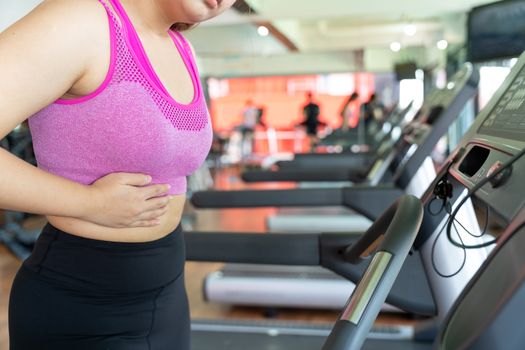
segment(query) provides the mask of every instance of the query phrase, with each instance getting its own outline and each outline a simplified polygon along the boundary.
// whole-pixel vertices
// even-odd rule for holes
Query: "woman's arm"
[[[107,16],[103,7],[94,1],[76,0],[47,0],[28,15],[0,34],[0,139],[33,114],[65,94],[88,74],[94,59],[94,48],[108,31]],[[154,226],[156,219],[168,202],[166,197],[150,199],[166,192],[166,185],[142,187],[151,181],[144,174],[113,174],[91,186],[85,186],[41,170],[11,155],[6,151],[0,148],[0,208],[47,215],[75,217],[112,227]]]

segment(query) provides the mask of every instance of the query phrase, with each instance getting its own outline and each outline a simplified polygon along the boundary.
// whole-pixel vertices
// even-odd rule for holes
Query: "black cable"
[[[506,162],[500,168],[495,171],[489,176],[484,178],[471,189],[467,193],[456,207],[450,216],[452,220],[448,220],[446,232],[447,232],[447,237],[451,244],[457,247],[464,249],[474,249],[483,248],[491,245],[496,243],[497,239],[492,240],[481,244],[471,245],[465,245],[463,242],[459,243],[453,239],[451,235],[451,231],[454,221],[458,221],[454,219],[459,211],[459,210],[468,199],[472,197],[472,195],[487,183],[496,177],[500,173],[509,167],[515,162],[522,157],[525,153],[525,148],[524,148]]]
[[[449,171],[451,167],[459,157],[462,152],[458,152],[455,158],[449,162],[444,173],[441,178],[437,181],[433,191],[434,197],[427,203],[427,212],[433,216],[438,216],[444,209],[447,215],[447,217],[443,225],[436,235],[432,244],[431,253],[431,262],[433,270],[442,278],[448,278],[453,277],[460,273],[466,263],[466,250],[463,248],[463,260],[460,266],[455,272],[448,274],[441,272],[436,265],[435,254],[436,245],[447,225],[450,219],[451,208],[448,200],[452,195],[451,190],[446,190],[449,185],[447,179]],[[432,210],[432,206],[437,200],[441,200],[441,205],[437,211]]]
[[[479,235],[474,234],[465,228],[460,221],[455,218],[463,204],[479,189],[511,165],[525,154],[525,149],[523,149],[509,160],[495,172],[481,181],[468,192],[456,207],[453,213],[447,199],[453,195],[449,194],[444,194],[442,190],[438,191],[434,191],[434,196],[427,205],[427,210],[430,215],[437,216],[445,209],[448,217],[436,236],[432,245],[431,254],[431,261],[433,269],[440,277],[447,278],[453,277],[460,273],[466,263],[466,249],[476,249],[486,247],[496,243],[496,239],[481,244],[473,245],[465,245],[465,244],[456,225],[456,223],[466,232],[473,237],[480,238],[486,234],[488,227],[490,212],[490,206],[485,202],[486,210],[483,229]],[[447,238],[451,244],[463,250],[463,260],[459,268],[454,272],[450,274],[443,274],[437,267],[435,259],[435,249],[438,241],[445,228],[447,229]],[[443,176],[438,182],[436,187],[440,185],[443,181],[446,183],[447,175],[451,167],[455,162],[451,161],[447,168],[447,170]],[[441,206],[438,211],[432,210],[432,205],[438,198],[443,201]],[[453,226],[455,230],[460,242],[455,241],[452,237],[451,229]]]
[[[463,259],[461,264],[458,269],[454,272],[450,274],[445,274],[441,272],[438,268],[436,264],[435,257],[435,248],[438,240],[441,235],[446,227],[450,219],[450,215],[447,218],[447,219],[440,230],[436,236],[432,245],[431,254],[431,259],[432,267],[439,276],[443,278],[450,278],[455,276],[461,272],[464,267],[466,263],[467,256],[466,255],[466,249],[463,248]],[[447,205],[444,206],[447,213],[450,214],[450,208],[449,202],[445,204]],[[460,236],[458,232],[458,236],[461,242],[463,242]]]
[[[490,206],[486,203],[485,202],[486,213],[485,218],[485,222],[483,228],[483,229],[479,235],[477,235],[471,232],[463,226],[459,220],[455,220],[456,223],[467,233],[471,236],[475,238],[480,238],[486,234],[488,227],[488,220],[490,213]]]

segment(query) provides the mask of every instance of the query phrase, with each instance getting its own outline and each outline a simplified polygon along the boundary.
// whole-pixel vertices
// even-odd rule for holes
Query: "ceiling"
[[[428,47],[434,46],[440,39],[445,39],[451,43],[461,43],[464,39],[466,13],[473,7],[491,2],[491,0],[367,0],[325,0],[321,1],[301,0],[245,0],[254,11],[249,14],[241,14],[233,9],[216,18],[202,24],[189,34],[198,52],[205,56],[230,55],[264,55],[281,53],[290,50],[278,40],[271,36],[265,38],[258,35],[256,29],[257,23],[268,22],[293,43],[300,52],[319,52],[353,50],[373,48],[388,48],[391,42],[396,41],[401,43],[403,47],[423,46]],[[403,30],[408,23],[414,25],[417,32],[412,36],[406,35]]]
[[[369,70],[374,71],[389,71],[395,62],[410,60],[415,61],[421,66],[443,65],[445,53],[436,48],[436,43],[444,38],[452,45],[462,45],[465,39],[466,14],[473,7],[493,1],[489,0],[327,0],[320,1],[306,0],[237,0],[237,6],[251,9],[246,13],[232,9],[186,33],[199,57],[201,72],[207,75],[222,76],[236,76],[282,74],[286,72],[293,74],[319,72]],[[42,0],[0,0],[0,31],[35,7]],[[257,34],[257,28],[261,23],[270,27],[270,35],[264,37]],[[402,49],[394,54],[389,48],[393,41],[400,42]],[[405,34],[405,27],[410,24],[416,27],[416,32],[412,36]]]
[[[232,9],[186,33],[199,55],[202,68],[206,74],[220,76],[264,75],[279,74],[287,70],[292,74],[310,73],[314,71],[322,72],[367,70],[372,71],[391,71],[394,63],[410,60],[423,67],[444,65],[446,53],[436,47],[437,42],[445,38],[449,44],[449,49],[463,45],[466,34],[466,20],[468,11],[473,7],[489,3],[493,0],[325,0],[321,1],[303,0],[237,0],[247,5],[251,10],[246,13]],[[261,23],[270,26],[270,35],[264,38],[257,34],[257,28]],[[399,42],[402,50],[394,53],[389,49],[391,42]],[[405,27],[412,24],[416,30],[413,35],[406,35]]]

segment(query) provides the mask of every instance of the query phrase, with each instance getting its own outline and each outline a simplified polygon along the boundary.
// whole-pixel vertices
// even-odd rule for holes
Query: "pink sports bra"
[[[102,0],[98,0],[105,6],[109,19],[111,50],[111,63],[105,80],[102,85],[89,95],[72,100],[59,99],[28,119],[33,139],[35,155],[39,167],[49,172],[87,185],[108,174],[116,172],[143,173],[151,176],[155,184],[164,183],[172,185],[169,194],[181,194],[186,192],[186,177],[196,170],[204,161],[210,149],[212,138],[210,119],[199,81],[197,69],[188,44],[180,33],[169,32],[191,76],[195,93],[192,103],[180,104],[171,97],[154,71],[135,30],[118,0],[110,0],[120,20],[121,26],[112,11]]]

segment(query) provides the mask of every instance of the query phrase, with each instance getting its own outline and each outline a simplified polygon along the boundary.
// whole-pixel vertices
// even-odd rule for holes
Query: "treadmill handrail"
[[[374,222],[370,228],[361,236],[359,240],[352,245],[346,248],[344,252],[344,259],[351,263],[356,264],[368,258],[367,251],[376,244],[379,244],[384,237],[388,229],[398,212],[399,200],[397,200],[376,220]]]
[[[385,212],[385,216],[392,218],[388,227],[385,232],[379,247],[359,284],[357,285],[340,317],[323,346],[323,350],[357,350],[361,348],[392,286],[411,248],[419,230],[423,216],[423,207],[421,201],[414,196],[406,195],[396,202]],[[385,225],[379,225],[371,228],[374,237]],[[383,217],[378,220],[384,224]]]

